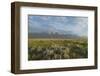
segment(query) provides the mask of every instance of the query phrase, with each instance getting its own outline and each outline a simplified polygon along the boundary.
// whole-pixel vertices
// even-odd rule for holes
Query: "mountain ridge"
[[[28,38],[52,38],[65,39],[69,39],[72,38],[70,39],[82,38],[80,36],[73,34],[65,34],[53,33],[49,33],[43,32],[45,33],[28,33]]]

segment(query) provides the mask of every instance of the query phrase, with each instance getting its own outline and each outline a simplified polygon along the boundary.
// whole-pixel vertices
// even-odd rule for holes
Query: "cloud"
[[[53,32],[64,33],[68,33],[69,31],[74,34],[81,36],[87,36],[88,30],[88,17],[82,17],[68,16],[40,16],[32,15],[28,17],[28,21],[29,19],[28,23],[28,27],[29,33],[32,32],[39,32],[37,33],[42,32]]]

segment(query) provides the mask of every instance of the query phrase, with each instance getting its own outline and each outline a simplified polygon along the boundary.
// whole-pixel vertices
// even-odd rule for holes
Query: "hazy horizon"
[[[28,33],[45,33],[43,32],[47,33],[51,34],[49,33],[56,34],[54,33],[63,34],[71,34],[79,36],[83,36],[87,37],[88,35],[88,17],[84,17],[72,16],[44,16],[40,15],[42,16],[34,15],[29,15],[28,18]]]

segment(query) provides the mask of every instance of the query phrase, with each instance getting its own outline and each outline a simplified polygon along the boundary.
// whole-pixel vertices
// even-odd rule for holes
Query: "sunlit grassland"
[[[83,58],[87,58],[88,56],[88,47],[87,40],[85,39],[28,39],[28,60],[47,60],[62,59],[72,59]]]

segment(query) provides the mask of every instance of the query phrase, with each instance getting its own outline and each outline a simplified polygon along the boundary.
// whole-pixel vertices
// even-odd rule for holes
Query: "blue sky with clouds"
[[[38,33],[43,32],[52,33],[50,32],[55,33],[57,33],[55,32],[62,34],[67,34],[65,33],[69,34],[68,33],[77,35],[82,36],[87,36],[88,30],[88,17],[82,17],[68,16],[44,16],[40,15],[42,16],[34,15],[29,15],[28,18],[28,32],[31,33]]]

